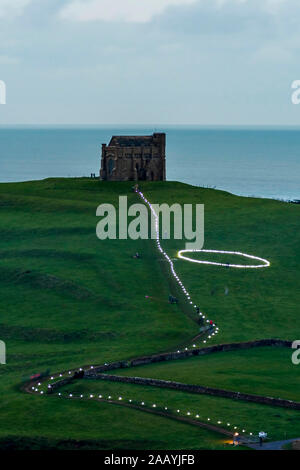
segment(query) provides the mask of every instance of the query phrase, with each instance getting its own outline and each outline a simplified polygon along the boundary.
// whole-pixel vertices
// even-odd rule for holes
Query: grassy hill
[[[2,399],[0,406],[0,447],[7,447],[14,441],[18,447],[33,446],[37,447],[124,448],[174,449],[179,448],[222,448],[224,439],[218,435],[175,421],[104,403],[74,402],[28,395],[20,391],[21,381],[33,374],[49,370],[53,373],[66,369],[174,349],[180,344],[188,343],[200,330],[181,301],[178,306],[168,304],[168,295],[173,289],[165,263],[159,258],[152,241],[111,240],[101,241],[96,238],[96,207],[105,202],[117,205],[119,195],[128,195],[130,203],[140,202],[130,190],[132,183],[111,183],[79,179],[49,179],[42,181],[0,185],[0,338],[7,344],[7,365],[0,367]],[[210,344],[274,337],[291,340],[298,339],[300,293],[298,276],[300,264],[299,241],[299,206],[270,200],[238,197],[225,192],[193,187],[174,182],[146,183],[141,186],[151,203],[205,203],[205,248],[242,251],[271,260],[271,268],[245,271],[197,265],[180,260],[176,261],[176,269],[202,310],[219,324],[220,333]],[[298,392],[288,383],[295,384],[295,366],[291,366],[289,355],[274,358],[274,375],[271,353],[261,352],[258,360],[269,372],[270,377],[276,376],[275,392],[296,400]],[[287,423],[289,436],[299,437],[298,413],[259,405],[259,411],[270,423],[270,428],[282,430]],[[246,420],[255,413],[250,405],[211,398],[213,409],[223,414],[238,413]],[[208,373],[202,357],[203,385],[215,384],[232,390],[232,376],[229,372],[218,381],[218,374]],[[185,363],[177,364],[173,374],[192,384],[200,364],[193,360],[185,371]],[[162,245],[173,258],[184,245],[184,241],[166,239]],[[207,370],[226,368],[227,358],[223,355],[207,363]],[[249,384],[245,368],[247,357],[240,361],[241,378],[238,384],[243,389]],[[189,400],[188,394],[164,391],[166,400]],[[251,379],[252,387],[261,382],[261,371],[255,369]],[[207,408],[208,397],[194,397],[198,407]],[[139,394],[139,386],[128,385],[130,393]],[[131,255],[137,251],[142,254],[142,259],[136,261]],[[280,427],[271,417],[279,414]],[[281,381],[277,358],[284,373]],[[146,391],[157,400],[157,391]],[[92,388],[99,385],[94,383],[83,386]],[[105,383],[107,389],[116,385]]]

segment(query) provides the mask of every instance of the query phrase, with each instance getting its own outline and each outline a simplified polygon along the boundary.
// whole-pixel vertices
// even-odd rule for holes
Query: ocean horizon
[[[167,132],[167,180],[184,182],[195,186],[210,187],[231,192],[238,195],[289,200],[300,199],[300,128],[296,127],[214,126],[141,126],[135,125],[127,126],[97,125],[83,126],[0,126],[0,182],[14,182],[44,179],[50,177],[77,177],[88,176],[92,173],[99,174],[102,143],[108,143],[112,135],[129,134],[143,135],[155,132]]]

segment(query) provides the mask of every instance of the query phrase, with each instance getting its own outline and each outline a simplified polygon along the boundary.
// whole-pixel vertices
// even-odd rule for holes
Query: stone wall
[[[65,385],[67,385],[71,383],[75,378],[76,377],[72,376],[64,379],[62,379],[51,384],[51,388],[48,389],[47,392],[49,394],[53,393],[56,390]]]
[[[293,342],[276,339],[264,339],[260,340],[238,343],[223,344],[201,348],[195,348],[191,350],[177,352],[165,353],[142,357],[126,361],[120,361],[96,367],[91,371],[86,371],[84,376],[88,378],[91,375],[121,368],[131,367],[148,364],[165,361],[174,360],[185,359],[193,356],[197,356],[215,353],[215,352],[230,351],[260,347],[285,347],[290,348]]]
[[[296,402],[282,399],[249,394],[226,390],[197,385],[185,384],[178,382],[147,378],[119,376],[106,374],[91,374],[85,378],[91,379],[111,381],[115,382],[128,383],[151,386],[176,390],[199,394],[203,394],[220,397],[253,402],[274,406],[295,409],[300,409],[300,402]]]
[[[259,347],[282,347],[291,348],[292,342],[290,341],[275,339],[265,339],[253,341],[217,345],[204,348],[196,348],[191,350],[171,353],[165,353],[142,357],[126,361],[118,361],[96,367],[80,372],[80,378],[78,371],[74,372],[72,376],[53,383],[51,388],[47,393],[51,393],[61,387],[70,383],[78,378],[100,380],[105,380],[117,382],[131,383],[185,391],[191,393],[203,394],[253,402],[270,405],[294,409],[300,409],[300,403],[288,400],[277,398],[267,397],[213,388],[197,385],[187,384],[171,381],[147,378],[135,377],[129,377],[107,374],[107,372],[114,370],[159,362],[173,360],[178,360],[196,356],[211,354],[217,352],[221,352],[248,349]]]
[[[184,359],[189,357],[209,354],[217,352],[239,350],[260,347],[285,347],[290,348],[293,342],[284,340],[272,339],[261,340],[238,343],[225,344],[173,353],[167,353],[150,356],[146,356],[128,361],[121,361],[94,368],[93,370],[85,371],[84,378],[88,379],[105,380],[117,382],[138,384],[178,390],[192,393],[203,394],[253,402],[270,405],[294,409],[300,409],[300,403],[288,400],[284,400],[279,398],[267,397],[213,388],[202,386],[148,378],[119,376],[102,373],[112,370],[171,360]]]

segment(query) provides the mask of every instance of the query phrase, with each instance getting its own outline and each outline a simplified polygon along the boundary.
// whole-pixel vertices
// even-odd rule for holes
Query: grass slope
[[[170,306],[167,301],[170,290],[166,277],[165,264],[161,262],[151,241],[99,241],[95,235],[97,205],[104,202],[117,204],[119,195],[129,195],[129,202],[137,202],[136,195],[130,192],[131,183],[106,183],[83,179],[50,179],[42,181],[0,185],[0,297],[0,338],[7,343],[7,365],[0,367],[1,394],[0,415],[0,435],[5,447],[11,438],[19,437],[22,446],[40,437],[46,441],[35,441],[37,446],[48,447],[58,439],[85,442],[98,448],[218,448],[223,445],[219,437],[184,424],[149,415],[143,416],[143,427],[140,426],[141,412],[103,404],[68,402],[25,395],[19,389],[22,379],[32,374],[49,369],[54,372],[86,364],[98,363],[174,349],[178,344],[186,342],[198,332],[198,327],[183,306]],[[246,272],[194,265],[180,260],[176,261],[176,268],[195,299],[204,311],[219,324],[221,331],[215,342],[238,341],[269,337],[296,339],[299,328],[298,308],[300,297],[298,274],[300,262],[298,246],[299,207],[275,201],[237,197],[228,193],[168,182],[143,184],[143,190],[151,202],[204,203],[206,216],[205,248],[243,251],[269,259],[273,265],[270,269]],[[175,256],[178,249],[183,248],[183,242],[166,240],[163,244],[170,254]],[[132,254],[137,251],[142,253],[142,260],[132,260]],[[222,403],[217,400],[215,406],[222,408]],[[288,371],[284,380],[290,380]],[[141,441],[135,440],[138,432]],[[225,286],[230,292],[225,296]],[[286,367],[291,367],[288,357]]]

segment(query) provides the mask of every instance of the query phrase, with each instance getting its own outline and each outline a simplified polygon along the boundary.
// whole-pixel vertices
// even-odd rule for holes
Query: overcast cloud
[[[7,86],[7,104],[0,107],[0,123],[73,124],[127,124],[131,123],[150,124],[265,124],[300,124],[300,107],[291,104],[291,82],[300,78],[299,54],[300,40],[300,0],[53,0],[0,0],[0,79],[5,81]]]

